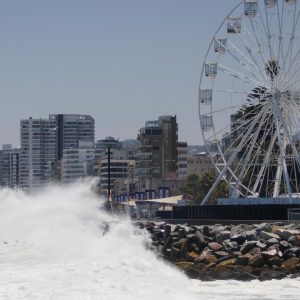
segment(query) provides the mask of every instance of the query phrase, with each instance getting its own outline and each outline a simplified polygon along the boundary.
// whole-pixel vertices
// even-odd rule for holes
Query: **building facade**
[[[135,176],[140,179],[151,181],[154,179],[160,179],[162,186],[167,179],[176,179],[177,175],[176,173],[177,169],[178,155],[177,149],[178,137],[177,133],[178,127],[176,120],[176,116],[161,116],[155,121],[147,121],[144,127],[140,129],[138,137],[140,144],[140,148],[136,158],[136,165]]]
[[[79,149],[79,142],[81,141],[94,143],[95,137],[95,122],[93,118],[89,115],[73,114],[49,114],[49,120],[56,122],[57,140],[57,159],[60,160],[62,159],[64,149]]]
[[[110,159],[110,190],[113,191],[115,186],[117,186],[116,191],[118,193],[125,190],[124,184],[126,184],[133,181],[133,174],[135,166],[135,160],[115,159]],[[108,159],[105,158],[100,161],[99,169],[101,194],[107,196],[109,183],[109,164]]]
[[[213,163],[211,159],[207,154],[206,152],[202,152],[197,154],[196,154],[188,158],[187,175],[189,176],[194,174],[199,176],[200,177],[208,173],[215,174],[216,170]]]
[[[77,180],[88,177],[93,175],[94,165],[94,148],[92,142],[79,142],[79,149],[64,149],[63,152],[62,164],[61,173],[62,171],[61,177],[63,183],[71,183]]]
[[[177,151],[178,162],[177,169],[177,179],[186,179],[187,177],[188,156],[187,143],[188,142],[178,142]]]
[[[19,163],[20,149],[14,149],[13,150],[12,145],[8,144],[9,145],[3,145],[3,147],[1,151],[0,152],[0,186],[2,187],[11,188],[15,188],[19,186]]]
[[[55,177],[55,173],[57,157],[57,125],[56,120],[50,119],[36,119],[28,118],[30,119],[21,120],[20,125],[21,150],[20,153],[20,164],[19,183],[21,188],[31,190],[35,188],[38,188],[50,183]]]

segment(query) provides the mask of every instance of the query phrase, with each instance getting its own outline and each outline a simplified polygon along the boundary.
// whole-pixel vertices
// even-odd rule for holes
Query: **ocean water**
[[[173,267],[158,259],[149,248],[150,240],[146,232],[140,231],[133,227],[128,219],[109,215],[100,209],[104,201],[96,197],[91,188],[94,182],[83,182],[67,187],[50,187],[34,195],[27,195],[19,191],[0,190],[0,300],[37,299],[49,300],[64,299],[72,300],[95,299],[157,299],[300,299],[300,279],[287,279],[279,281],[259,282],[255,281],[247,283],[232,281],[203,282],[189,279]],[[110,224],[110,230],[105,233],[105,224]]]

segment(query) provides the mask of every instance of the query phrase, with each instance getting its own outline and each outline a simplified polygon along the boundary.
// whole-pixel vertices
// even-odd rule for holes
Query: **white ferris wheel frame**
[[[289,198],[293,198],[293,190],[287,164],[287,146],[291,148],[290,152],[293,157],[295,168],[294,172],[300,171],[300,156],[295,142],[291,133],[291,123],[300,131],[299,127],[292,110],[296,108],[300,117],[300,103],[298,108],[293,104],[291,108],[287,98],[291,99],[292,95],[286,96],[286,91],[293,90],[295,86],[300,86],[300,70],[293,70],[293,66],[300,58],[300,47],[296,49],[296,55],[293,55],[295,34],[299,21],[300,13],[297,0],[243,0],[238,3],[229,13],[220,24],[210,42],[205,58],[200,77],[198,107],[202,136],[206,146],[210,143],[214,143],[219,156],[218,164],[214,159],[210,149],[207,150],[218,173],[217,178],[201,204],[205,205],[221,180],[225,180],[234,191],[236,197],[258,197],[257,189],[263,179],[274,155],[274,146],[279,146],[277,159],[276,172],[272,196],[278,198],[280,191],[280,185],[284,183],[285,191]],[[242,124],[240,128],[247,126],[243,136],[239,138],[239,142],[230,154],[226,153],[221,148],[220,142],[217,136],[219,132],[214,125],[214,113],[211,102],[209,113],[202,114],[202,105],[200,99],[200,93],[207,90],[202,88],[203,79],[208,77],[206,73],[207,66],[210,73],[217,76],[217,70],[255,87],[260,87],[263,80],[266,84],[269,97],[266,102],[258,104],[259,110],[249,123]],[[225,53],[219,53],[216,61],[209,63],[207,59],[217,41],[221,40],[218,35],[222,28],[226,27],[226,22],[239,20],[237,16],[234,20],[233,14],[246,2],[259,4],[263,2],[266,16],[265,21],[260,14],[266,33],[266,41],[268,45],[269,58],[263,57],[264,53],[260,47],[260,43],[255,33],[251,17],[244,14],[240,17],[240,21],[249,18],[254,33],[253,40],[254,46],[259,48],[258,53],[262,62],[270,65],[270,61],[277,58],[284,63],[282,71],[275,75],[272,68],[269,75],[258,63],[250,49],[246,54],[233,44],[229,45],[235,50],[230,50],[225,45],[220,43]],[[243,181],[244,177],[254,164],[254,159],[258,160],[257,156],[262,156],[260,152],[262,146],[258,147],[258,140],[266,137],[272,133],[273,135],[264,154],[263,160],[251,186],[247,186]],[[272,5],[274,2],[277,8],[279,35],[277,47],[277,51],[272,48],[271,41],[272,37],[268,22],[268,5]],[[294,6],[291,37],[287,49],[283,47],[284,13],[285,5]],[[220,63],[220,57],[228,53],[237,61],[241,63],[241,69],[247,69],[249,76],[243,75],[243,71],[237,71]],[[211,93],[218,92],[242,94],[245,98],[251,93],[242,90],[214,89],[215,76],[211,77]],[[240,151],[246,146],[246,150],[243,156],[243,163],[239,164],[239,169],[232,166],[236,161]],[[259,135],[262,129],[272,117],[272,128],[260,138]],[[208,139],[206,131],[201,124],[204,120],[214,133]],[[236,36],[242,32],[234,27]],[[278,3],[283,5],[281,11]],[[240,62],[238,56],[245,61]],[[256,95],[261,96],[259,90]],[[289,63],[288,69],[284,66]],[[264,99],[268,98],[265,93]],[[300,190],[297,185],[296,190]],[[228,106],[229,109],[235,108]]]

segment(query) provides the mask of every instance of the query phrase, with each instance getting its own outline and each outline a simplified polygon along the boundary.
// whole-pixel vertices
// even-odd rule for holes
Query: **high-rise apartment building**
[[[30,119],[21,120],[20,124],[21,126],[20,133],[21,141],[20,164],[20,173],[19,183],[21,188],[31,190],[42,186],[52,181],[55,173],[55,165],[57,158],[57,122],[53,119],[36,119],[28,118]]]
[[[151,179],[154,178],[160,178],[163,184],[166,179],[176,179],[177,161],[178,154],[177,150],[178,134],[177,136],[178,126],[176,120],[176,116],[161,116],[158,120],[152,121],[147,121],[144,127],[140,129],[138,138],[141,144],[137,158],[135,174],[138,177],[143,177]]]
[[[13,188],[18,187],[19,183],[19,159],[20,149],[14,149],[13,150],[12,145],[8,144],[4,145],[1,151],[0,149],[0,186],[2,187]]]
[[[94,140],[94,120],[90,115],[68,114],[49,115],[49,119],[34,119],[30,118],[25,120],[21,120],[21,141],[20,164],[20,187],[31,190],[49,183],[54,180],[60,180],[62,171],[61,166],[64,150],[69,149],[79,149],[79,142],[90,142],[93,146]]]
[[[50,120],[56,121],[57,131],[57,159],[60,160],[62,159],[64,149],[79,149],[79,142],[81,141],[94,143],[95,135],[95,122],[93,118],[89,115],[71,114],[52,114],[48,116]]]

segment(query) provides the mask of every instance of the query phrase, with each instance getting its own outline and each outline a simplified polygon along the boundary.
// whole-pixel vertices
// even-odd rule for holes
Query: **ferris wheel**
[[[206,54],[201,75],[199,91],[199,114],[202,136],[208,152],[217,170],[217,179],[201,204],[206,203],[220,182],[225,180],[229,187],[229,196],[233,198],[262,197],[290,197],[300,196],[300,58],[300,1],[294,0],[244,0],[234,7],[220,25],[211,41]]]

